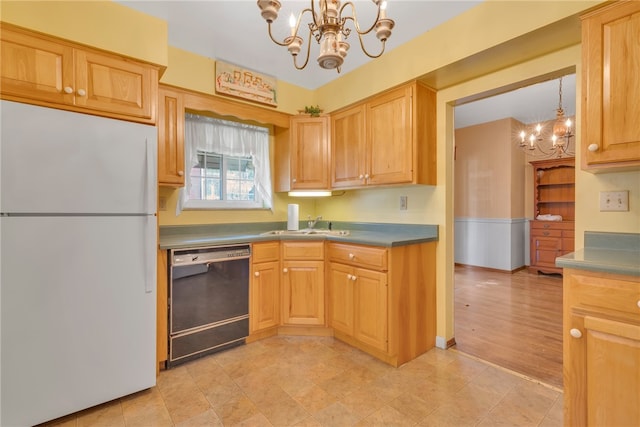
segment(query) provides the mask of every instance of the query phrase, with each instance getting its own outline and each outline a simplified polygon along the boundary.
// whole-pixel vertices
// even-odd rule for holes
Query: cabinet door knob
[[[288,269],[287,268],[283,268],[283,273],[287,273],[288,271]]]
[[[360,174],[359,177],[360,180],[364,179],[364,175],[362,174]]]
[[[83,89],[79,89],[77,92],[78,95],[80,96],[84,96],[86,95],[86,91]]]
[[[356,281],[357,280],[357,276],[353,275],[352,275],[351,279],[352,281]]]
[[[637,305],[640,309],[640,300],[637,301]]]
[[[349,253],[349,259],[353,260],[355,257],[356,256],[352,253]]]
[[[72,94],[73,92],[73,88],[72,88],[68,86],[66,87],[64,87],[64,92],[68,94]]]
[[[292,180],[293,183],[296,183],[297,181],[296,177],[295,179],[294,177]]]
[[[352,279],[352,275],[351,274],[347,274],[347,279],[350,280]]]
[[[367,173],[367,175],[366,173],[364,177],[366,178],[364,179],[369,179],[370,177],[371,176]]]
[[[254,276],[257,277],[261,276],[260,275],[260,272],[256,271],[255,273],[254,271]]]
[[[593,143],[588,146],[588,150],[591,152],[595,152],[599,150],[599,145],[595,143]]]
[[[581,338],[582,336],[582,334],[580,330],[575,328],[572,328],[570,331],[570,335],[575,338]]]
[[[178,176],[183,176],[184,174],[184,172],[183,171],[179,171],[177,172]]]

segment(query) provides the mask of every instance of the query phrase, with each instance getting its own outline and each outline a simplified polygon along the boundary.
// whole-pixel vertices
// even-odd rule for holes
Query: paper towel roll
[[[298,230],[299,228],[299,205],[297,204],[289,204],[288,207],[288,220],[287,229],[290,230]]]

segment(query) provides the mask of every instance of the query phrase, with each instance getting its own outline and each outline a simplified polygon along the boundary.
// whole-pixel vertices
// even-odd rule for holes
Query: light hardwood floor
[[[509,369],[558,388],[562,389],[562,277],[558,275],[546,275],[529,273],[526,269],[515,273],[501,272],[466,266],[455,266],[455,337],[457,350]]]

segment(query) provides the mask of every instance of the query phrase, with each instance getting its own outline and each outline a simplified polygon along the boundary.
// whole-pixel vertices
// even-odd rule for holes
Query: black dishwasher
[[[207,354],[243,344],[249,332],[248,307],[250,245],[240,245],[170,250],[169,323],[169,349],[168,366],[170,367]]]

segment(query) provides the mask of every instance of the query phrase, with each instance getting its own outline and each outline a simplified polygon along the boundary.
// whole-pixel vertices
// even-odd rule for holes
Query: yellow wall
[[[168,29],[165,21],[141,13],[119,4],[105,1],[13,1],[1,0],[0,5],[0,19],[6,22],[98,48],[118,53],[166,67],[168,60]]]
[[[575,67],[580,82],[580,45],[574,45],[554,52],[542,54],[515,65],[496,54],[493,71],[445,87],[437,85],[437,141],[438,185],[350,191],[341,196],[313,201],[292,200],[301,203],[301,216],[320,215],[332,220],[438,224],[440,237],[437,252],[437,335],[446,339],[453,337],[453,140],[453,105],[457,100],[527,81],[554,71]],[[313,92],[279,84],[281,110],[291,112],[310,104],[319,104],[327,111],[332,111],[393,86],[438,70],[585,10],[602,1],[563,1],[555,2],[489,0],[458,17]],[[165,47],[163,51],[158,47],[166,43],[166,27],[156,20],[112,3],[90,2],[10,2],[2,1],[2,20],[56,35],[170,66],[162,80],[211,94],[211,61]],[[634,172],[594,175],[579,170],[576,175],[576,248],[582,247],[584,230],[640,232],[640,172]],[[237,222],[284,220],[287,203],[293,202],[285,196],[276,196],[275,212],[238,213],[234,212],[186,212],[178,218],[171,218],[172,199],[175,210],[175,191],[163,190],[163,194],[170,199],[168,210],[159,215],[163,223]],[[630,212],[601,214],[597,208],[599,190],[630,190]],[[399,195],[408,195],[408,211],[399,211]],[[190,57],[190,68],[176,66],[186,57]],[[474,70],[471,59],[464,75]],[[578,118],[577,143],[581,139]]]
[[[161,83],[167,84],[208,94],[215,95],[215,60],[207,58],[170,46],[169,50],[168,69],[161,79]],[[303,110],[305,105],[316,105],[314,92],[282,81],[277,81],[277,100],[278,106],[273,109],[291,114],[297,114],[298,110]]]
[[[388,88],[422,76],[433,71],[540,28],[562,19],[576,14],[601,2],[602,1],[510,1],[488,0],[443,24],[429,31],[373,61],[325,85],[318,90],[317,101],[327,111],[332,111]],[[503,68],[500,58],[496,58],[495,67]]]

